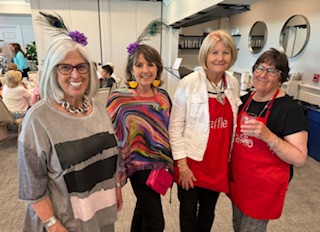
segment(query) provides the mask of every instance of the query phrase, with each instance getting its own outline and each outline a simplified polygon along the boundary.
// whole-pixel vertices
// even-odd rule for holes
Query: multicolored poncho
[[[162,89],[156,89],[154,97],[142,97],[126,88],[122,88],[115,91],[111,94],[107,105],[107,109],[111,118],[112,122],[119,144],[123,159],[120,163],[119,169],[121,184],[126,183],[127,178],[131,176],[135,171],[144,170],[167,168],[173,173],[173,163],[171,151],[169,144],[168,128],[169,122],[169,117],[171,109],[171,101],[166,91]]]

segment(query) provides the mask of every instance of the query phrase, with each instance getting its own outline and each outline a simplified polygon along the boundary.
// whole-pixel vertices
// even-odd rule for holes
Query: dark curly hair
[[[286,54],[282,52],[280,52],[276,49],[274,48],[270,48],[261,55],[260,56],[255,63],[252,68],[252,72],[254,72],[256,66],[262,63],[266,63],[270,65],[274,65],[276,69],[280,70],[281,72],[281,76],[279,81],[282,83],[288,81],[289,77],[289,70],[290,72],[289,63]]]

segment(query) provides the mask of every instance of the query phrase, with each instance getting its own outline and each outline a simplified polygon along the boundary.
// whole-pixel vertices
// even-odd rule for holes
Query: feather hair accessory
[[[59,35],[64,34],[70,37],[74,41],[84,45],[84,46],[87,45],[87,37],[82,33],[76,30],[74,31],[70,31],[64,22],[61,16],[56,13],[52,14],[46,13],[39,11],[40,15],[37,19],[44,28],[54,36],[58,36]]]
[[[137,49],[142,41],[148,40],[150,37],[151,36],[155,36],[160,33],[164,25],[167,29],[168,26],[164,23],[158,19],[155,19],[148,24],[142,32],[141,34],[135,42],[129,44],[129,45],[127,48],[127,52],[132,56]]]

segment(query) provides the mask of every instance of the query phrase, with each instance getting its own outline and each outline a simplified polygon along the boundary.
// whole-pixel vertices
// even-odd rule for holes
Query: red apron
[[[233,113],[228,99],[225,96],[225,105],[223,105],[214,98],[209,98],[210,127],[210,131],[206,150],[202,161],[197,161],[187,158],[187,162],[189,167],[192,171],[197,180],[193,185],[219,192],[223,192],[227,193],[229,191],[228,162],[233,126]],[[179,177],[179,170],[175,162],[174,173],[174,181],[181,185],[178,181]]]
[[[282,212],[285,196],[289,182],[290,174],[290,165],[282,160],[270,150],[266,143],[261,140],[249,136],[247,137],[240,132],[240,126],[238,126],[236,132],[236,136],[233,148],[231,160],[231,180],[229,197],[236,206],[245,214],[253,218],[263,220],[276,219],[280,217]],[[271,102],[267,110],[265,118],[259,117],[256,119],[266,124],[275,98],[278,92],[277,92]],[[238,125],[240,125],[240,119],[252,97],[254,92],[249,98],[239,114],[237,121]]]

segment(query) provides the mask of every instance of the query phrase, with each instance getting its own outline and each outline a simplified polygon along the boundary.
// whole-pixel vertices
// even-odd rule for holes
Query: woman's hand
[[[303,165],[306,159],[307,155],[307,144],[308,134],[306,131],[302,131],[292,134],[286,136],[282,139],[275,134],[271,131],[270,131],[268,127],[261,122],[254,119],[247,120],[241,127],[240,130],[243,134],[260,139],[266,143],[269,147],[279,158],[288,163],[297,166]]]
[[[189,190],[189,188],[194,188],[194,186],[193,182],[197,180],[196,179],[193,173],[189,167],[187,163],[186,159],[185,159],[177,161],[177,165],[179,170],[179,178],[178,182],[180,183],[181,181],[181,185],[183,189]]]
[[[56,223],[48,229],[48,232],[68,232],[68,230],[62,225],[60,221],[59,221]]]
[[[241,134],[242,133],[248,136],[254,137],[256,138],[264,141],[267,142],[268,138],[273,134],[268,128],[265,124],[255,119],[250,119],[246,121],[240,127]]]
[[[116,189],[116,193],[117,207],[118,212],[121,211],[123,203],[122,192],[121,187],[118,187],[117,185]]]

